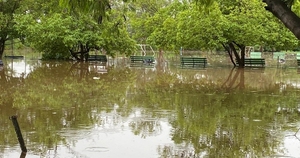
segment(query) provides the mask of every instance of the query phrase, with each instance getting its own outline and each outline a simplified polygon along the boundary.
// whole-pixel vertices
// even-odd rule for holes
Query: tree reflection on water
[[[93,157],[93,153],[114,158],[118,154],[128,154],[132,157],[145,156],[152,157],[271,157],[275,155],[293,156],[290,147],[286,145],[286,140],[296,140],[300,143],[293,135],[299,128],[299,88],[295,85],[299,84],[297,70],[291,69],[284,70],[274,69],[250,69],[208,68],[199,70],[179,69],[161,65],[154,68],[129,67],[125,65],[106,65],[107,73],[99,73],[98,69],[91,69],[90,63],[48,62],[41,62],[33,71],[22,77],[12,77],[8,75],[6,70],[0,72],[0,114],[0,134],[0,152],[5,153],[14,151],[18,145],[13,128],[7,118],[12,115],[18,115],[21,128],[29,150],[28,156],[40,155],[49,156],[49,154]],[[138,152],[145,152],[144,155]]]

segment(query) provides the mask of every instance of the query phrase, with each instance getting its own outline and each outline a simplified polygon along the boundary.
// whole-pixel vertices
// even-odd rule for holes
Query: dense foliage
[[[181,46],[186,49],[211,50],[229,47],[234,45],[241,50],[244,46],[255,45],[269,48],[269,50],[291,50],[297,48],[299,44],[298,39],[282,24],[272,14],[265,11],[265,3],[254,0],[233,1],[229,0],[222,1],[214,0],[204,1],[198,0],[196,5],[188,1],[171,1],[167,0],[161,1],[115,1],[111,2],[105,1],[72,1],[56,0],[47,2],[41,1],[24,0],[9,12],[3,10],[1,13],[0,24],[1,22],[1,39],[2,43],[10,37],[14,38],[18,37],[39,52],[43,52],[43,57],[47,59],[68,59],[71,57],[78,60],[84,60],[84,57],[92,51],[96,50],[113,56],[117,53],[129,55],[135,52],[135,43],[150,44],[161,50],[179,50]],[[293,4],[293,9],[297,14],[297,9],[300,5],[296,0]],[[7,5],[13,2],[20,2],[18,1],[2,1],[0,5]],[[200,7],[198,6],[209,6],[210,7]]]
[[[20,1],[18,0],[11,0],[7,1],[0,1],[0,59],[2,59],[2,56],[5,48],[5,44],[7,41],[16,37],[18,37],[17,33],[14,29],[13,15],[20,6]]]
[[[114,51],[118,51],[122,53],[131,53],[134,49],[135,42],[130,39],[126,30],[125,31],[124,23],[119,15],[114,12],[109,12],[111,19],[104,19],[100,21],[94,17],[87,14],[75,13],[70,14],[61,8],[56,6],[56,10],[36,16],[36,14],[32,14],[28,11],[23,14],[18,14],[14,17],[17,24],[15,28],[26,38],[26,42],[30,43],[33,48],[40,52],[44,52],[44,58],[48,58],[65,59],[70,57],[70,52],[73,57],[79,60],[83,60],[82,56],[87,54],[90,50],[95,49],[101,50],[110,55],[114,56]],[[79,53],[79,57],[75,56]]]

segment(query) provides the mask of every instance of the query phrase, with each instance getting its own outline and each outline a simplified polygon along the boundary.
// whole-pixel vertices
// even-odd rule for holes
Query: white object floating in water
[[[93,77],[94,80],[99,80],[101,78],[99,77]]]
[[[263,121],[258,119],[253,119],[254,122],[258,122]]]

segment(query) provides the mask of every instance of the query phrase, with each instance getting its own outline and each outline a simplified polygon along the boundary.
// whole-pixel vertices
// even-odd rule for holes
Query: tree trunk
[[[245,56],[245,45],[241,44],[239,44],[233,41],[234,42],[229,43],[229,46],[235,55],[237,62],[238,60],[239,66],[239,67],[243,67],[245,66],[244,62]],[[241,51],[241,53],[239,54],[236,49],[234,45],[235,44]]]
[[[227,52],[229,56],[232,63],[233,63],[234,67],[236,67],[236,64],[233,58],[232,52],[233,52],[231,48],[230,49],[229,44],[226,44],[222,43],[222,44],[224,48]]]
[[[245,66],[244,62],[245,56],[245,45],[236,43],[237,42],[233,41],[231,42],[230,42],[226,44],[222,44],[225,49],[228,53],[230,57],[231,61],[235,67],[236,65],[235,61],[236,62],[237,61],[239,63],[239,67],[243,67]],[[235,45],[241,50],[240,55],[236,49]],[[236,60],[236,61],[233,59],[233,54],[235,58]]]
[[[0,60],[2,60],[4,51],[5,49],[5,43],[6,39],[5,41],[4,39],[0,37]]]
[[[281,0],[262,0],[268,5],[264,8],[269,11],[283,23],[300,41],[300,18]]]
[[[82,61],[80,62],[87,60],[88,60],[88,58],[90,47],[89,48],[87,44],[85,45],[84,45],[80,43],[77,46],[70,49],[69,50],[70,53],[72,57],[73,57],[78,61]]]

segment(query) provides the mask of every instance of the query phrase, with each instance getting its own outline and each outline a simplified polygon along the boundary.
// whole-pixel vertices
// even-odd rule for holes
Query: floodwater
[[[4,61],[6,65],[0,72],[0,158],[13,158],[18,157],[37,158],[154,158],[247,157],[299,157],[300,153],[300,101],[300,75],[298,69],[285,67],[258,69],[234,69],[230,66],[210,67],[203,69],[181,69],[174,63],[158,63],[153,67],[130,67],[125,59],[111,61],[105,66],[98,63],[86,63],[27,61]],[[12,122],[9,117],[16,115],[28,152],[23,156]]]

